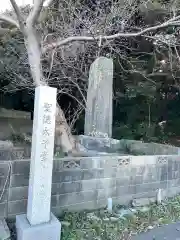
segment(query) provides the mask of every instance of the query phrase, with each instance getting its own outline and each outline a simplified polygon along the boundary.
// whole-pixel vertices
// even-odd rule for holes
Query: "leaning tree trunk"
[[[43,76],[42,70],[41,57],[41,47],[38,41],[35,30],[31,27],[26,27],[24,34],[25,43],[28,54],[28,57],[31,71],[35,87],[42,85],[48,85],[46,81]],[[61,147],[62,151],[68,154],[70,153],[77,152],[76,143],[75,139],[74,138],[71,133],[70,127],[67,123],[65,116],[61,108],[57,103],[56,117],[55,132],[55,146]]]
[[[68,154],[72,154],[78,150],[76,146],[76,142],[73,136],[72,136],[70,128],[68,124],[67,123],[64,113],[61,108],[57,102],[56,115],[55,133],[55,146],[57,147],[61,147],[62,151]]]

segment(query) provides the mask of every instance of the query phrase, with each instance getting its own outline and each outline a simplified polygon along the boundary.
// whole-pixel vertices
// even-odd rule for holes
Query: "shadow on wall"
[[[9,110],[2,108],[0,108],[0,139],[3,140],[10,139],[13,134],[27,134],[32,132],[33,121],[31,119],[31,113],[27,112],[13,110]]]

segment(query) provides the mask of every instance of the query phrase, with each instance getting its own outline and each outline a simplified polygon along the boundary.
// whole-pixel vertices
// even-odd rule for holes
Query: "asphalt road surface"
[[[132,240],[180,240],[180,222],[176,222],[178,223],[174,223],[162,226],[161,227],[150,230],[148,232],[139,234],[139,235],[132,237]]]

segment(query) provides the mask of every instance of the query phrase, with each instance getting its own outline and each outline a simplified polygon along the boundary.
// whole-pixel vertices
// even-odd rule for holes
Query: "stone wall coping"
[[[134,165],[143,165],[150,164],[154,164],[158,163],[155,161],[158,159],[160,159],[164,161],[170,159],[180,160],[180,155],[141,155],[137,156],[129,155],[117,155],[115,156],[106,156],[84,157],[67,157],[59,158],[55,157],[54,160],[55,161],[63,161],[61,162],[70,161],[77,161],[82,160],[80,161],[87,160],[93,160],[91,161],[99,160],[102,162],[106,161],[117,160],[128,160],[129,158],[130,163]],[[26,158],[18,159],[14,158],[16,159],[8,160],[0,160],[0,164],[3,163],[9,163],[17,161],[23,161],[30,162],[30,158]]]

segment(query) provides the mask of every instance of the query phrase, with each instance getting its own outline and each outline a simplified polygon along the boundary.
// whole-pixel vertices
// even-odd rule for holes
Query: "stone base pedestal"
[[[61,234],[61,224],[57,218],[52,214],[51,213],[51,218],[50,222],[42,224],[34,225],[32,226],[27,219],[26,214],[21,215],[17,216],[16,217],[16,226],[17,236],[17,240],[60,240]]]

